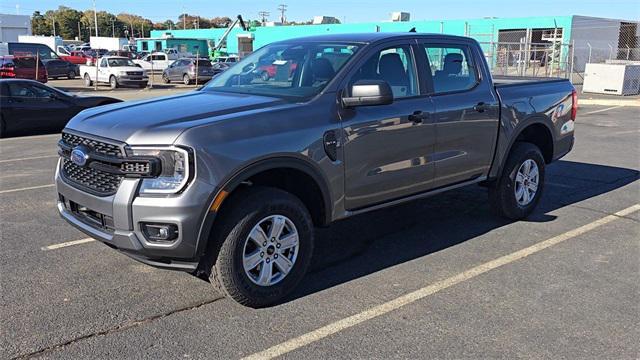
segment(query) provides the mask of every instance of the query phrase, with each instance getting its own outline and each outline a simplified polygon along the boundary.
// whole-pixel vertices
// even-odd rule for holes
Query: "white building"
[[[32,35],[31,24],[31,20],[30,16],[26,15],[18,15],[0,14],[0,42],[17,42],[20,35]]]

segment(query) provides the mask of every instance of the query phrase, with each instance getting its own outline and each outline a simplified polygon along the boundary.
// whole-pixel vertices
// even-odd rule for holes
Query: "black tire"
[[[75,79],[76,75],[75,71],[74,70],[70,70],[67,76],[68,79],[70,80]]]
[[[525,142],[517,142],[514,145],[504,167],[501,175],[499,179],[490,185],[489,190],[489,198],[492,209],[499,216],[514,220],[517,220],[525,218],[532,213],[540,200],[544,189],[545,175],[545,160],[540,150],[536,145]],[[533,198],[528,204],[524,205],[518,203],[515,192],[516,186],[515,181],[517,173],[526,160],[533,160],[537,166],[538,170],[538,186]]]
[[[117,89],[119,85],[118,84],[117,79],[116,77],[112,75],[109,79],[109,84],[112,90],[113,89]]]
[[[269,73],[267,71],[263,71],[260,76],[261,78],[261,80],[265,81],[265,82],[269,80],[270,78]]]
[[[304,276],[309,266],[313,252],[314,239],[313,224],[307,209],[299,199],[290,193],[274,188],[256,186],[245,190],[227,199],[226,203],[230,205],[221,216],[217,233],[217,238],[211,239],[219,249],[216,260],[212,267],[209,278],[212,284],[223,294],[243,305],[255,308],[265,307],[279,302],[295,289]],[[299,240],[296,259],[290,271],[281,281],[269,286],[261,286],[254,283],[244,270],[243,263],[245,241],[252,229],[264,219],[272,215],[281,215],[287,217],[294,224],[297,231]]]
[[[184,85],[189,85],[191,84],[191,80],[188,74],[184,74],[183,77],[183,81]]]
[[[162,75],[162,79],[165,84],[169,84],[171,81],[169,77],[164,73]]]
[[[7,134],[6,125],[3,118],[1,116],[0,118],[0,138],[3,138],[8,135]]]
[[[85,74],[84,77],[84,83],[86,87],[90,87],[94,84],[93,83],[90,78],[89,74]]]

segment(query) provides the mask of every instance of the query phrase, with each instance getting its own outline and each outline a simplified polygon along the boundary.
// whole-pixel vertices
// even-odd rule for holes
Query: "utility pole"
[[[186,12],[185,7],[183,2],[183,8],[182,6],[183,12],[183,29],[187,30],[186,29]]]
[[[94,83],[94,90],[97,91],[98,77],[98,66],[99,68],[98,53],[96,48],[95,63],[96,73],[96,77]],[[98,37],[98,26],[97,19],[96,2],[97,1],[93,0],[94,14],[95,29],[96,37]]]
[[[82,40],[81,32],[81,28],[80,21],[77,23],[78,27],[78,40],[81,41],[82,41],[81,38]]]
[[[115,37],[115,23],[116,19],[114,18],[113,18],[110,20],[112,24],[112,37]]]
[[[267,20],[270,14],[269,12],[265,11],[261,11],[257,14],[261,17],[262,24],[263,26],[266,25]]]
[[[54,38],[56,35],[55,20],[55,16],[52,16],[52,19],[53,33]]]
[[[281,14],[280,20],[282,24],[285,24],[286,22],[285,13],[287,10],[287,5],[285,4],[281,4],[278,6],[278,10],[282,13]]]
[[[193,21],[193,28],[196,29],[197,29],[197,21],[195,18]]]

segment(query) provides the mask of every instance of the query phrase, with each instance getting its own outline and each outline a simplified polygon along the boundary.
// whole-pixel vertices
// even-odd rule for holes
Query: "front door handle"
[[[483,113],[487,108],[487,104],[486,104],[483,102],[479,102],[479,103],[475,105],[473,109],[478,112],[481,113]]]
[[[416,124],[422,123],[424,119],[425,120],[427,120],[429,118],[429,114],[422,111],[414,111],[413,114],[409,115],[408,118],[410,121]]]

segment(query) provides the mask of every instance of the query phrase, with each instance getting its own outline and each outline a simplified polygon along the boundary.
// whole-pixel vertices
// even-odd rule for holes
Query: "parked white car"
[[[132,61],[137,64],[147,71],[159,72],[163,72],[169,65],[179,58],[177,54],[167,54],[163,52],[156,52],[147,55],[141,59],[136,59]]]
[[[92,86],[94,81],[101,83],[108,83],[114,89],[121,86],[127,86],[146,87],[149,79],[145,70],[138,66],[131,60],[125,57],[111,56],[99,58],[97,70],[95,65],[84,65],[80,66],[80,74],[82,74],[86,87]],[[97,81],[96,79],[97,72]]]

